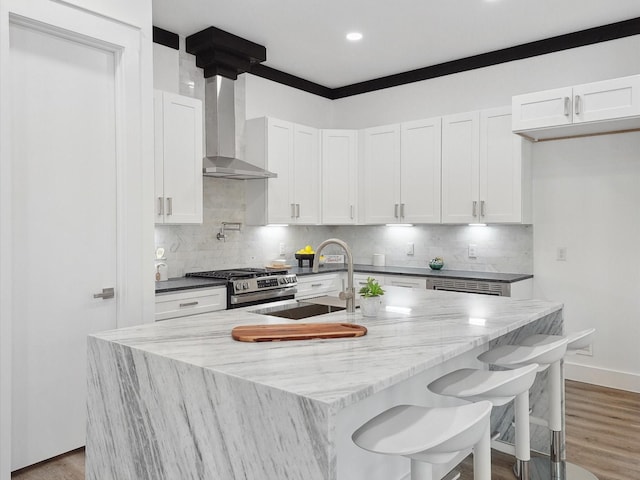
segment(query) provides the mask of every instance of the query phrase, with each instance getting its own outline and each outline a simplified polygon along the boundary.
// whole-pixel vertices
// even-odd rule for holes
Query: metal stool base
[[[566,462],[551,462],[548,457],[533,457],[530,462],[530,480],[599,480],[596,476],[584,468],[572,463]]]

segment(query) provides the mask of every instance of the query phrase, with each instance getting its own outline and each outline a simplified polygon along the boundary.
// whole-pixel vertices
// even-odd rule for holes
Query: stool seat
[[[390,408],[368,421],[353,433],[352,439],[359,447],[375,453],[404,456],[421,462],[444,463],[453,459],[459,452],[472,448],[488,430],[492,404],[486,401],[453,407],[434,408],[411,405],[401,405]]]
[[[470,369],[460,369],[445,375],[430,383],[427,388],[432,392],[442,395],[455,397],[470,401],[488,400],[495,406],[501,406],[513,400],[516,395],[529,390],[534,382],[538,367],[537,363],[514,369],[515,370],[497,371]]]
[[[557,338],[540,344],[528,345],[506,345],[500,346],[483,353],[477,357],[481,361],[487,363],[510,368],[515,368],[534,363],[538,363],[538,371],[544,371],[549,365],[562,359],[566,352],[567,348],[568,340],[562,337]]]
[[[592,338],[596,330],[595,328],[588,329],[576,332],[572,332],[564,336],[547,334],[536,334],[525,338],[520,344],[528,346],[545,345],[551,344],[559,339],[566,338],[567,340],[567,352],[570,353],[586,348],[592,343]]]

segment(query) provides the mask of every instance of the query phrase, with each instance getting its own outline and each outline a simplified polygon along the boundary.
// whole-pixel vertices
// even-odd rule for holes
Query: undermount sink
[[[311,317],[339,311],[345,310],[345,307],[332,305],[327,305],[303,302],[296,303],[298,304],[283,305],[276,307],[269,307],[258,310],[254,310],[251,312],[266,315],[273,316],[295,320],[299,320]]]

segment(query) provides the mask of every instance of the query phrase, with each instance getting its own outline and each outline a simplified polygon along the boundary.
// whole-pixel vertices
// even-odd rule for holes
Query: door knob
[[[114,298],[115,294],[115,292],[114,288],[109,287],[111,288],[103,288],[101,293],[97,293],[93,295],[93,298],[98,298],[107,299]]]

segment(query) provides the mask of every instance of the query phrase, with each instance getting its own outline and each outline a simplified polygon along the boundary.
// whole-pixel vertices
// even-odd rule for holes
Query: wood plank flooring
[[[599,480],[633,480],[640,479],[640,394],[612,389],[571,381],[566,381],[566,436],[567,460],[582,466],[596,475]],[[12,480],[84,480],[84,450],[80,449],[12,473]],[[514,462],[511,456],[493,451],[492,456],[492,480],[513,480],[512,466]],[[473,480],[471,460],[467,459],[463,464],[461,480]]]

